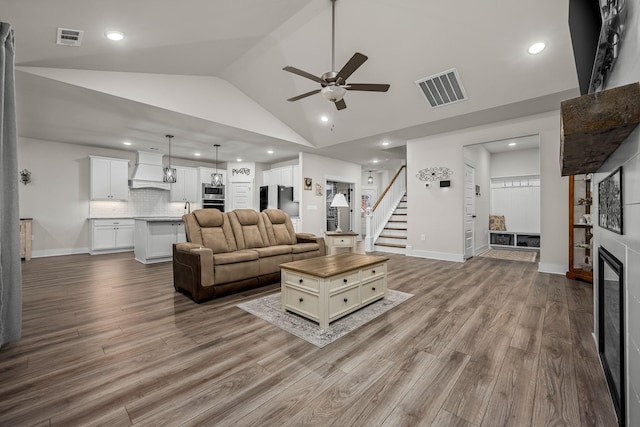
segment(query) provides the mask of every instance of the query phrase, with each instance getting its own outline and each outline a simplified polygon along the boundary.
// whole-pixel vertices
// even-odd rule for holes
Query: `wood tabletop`
[[[280,268],[301,273],[304,273],[323,278],[329,277],[346,272],[361,269],[365,267],[388,261],[389,258],[382,256],[367,255],[355,253],[343,253],[339,254],[313,258],[281,264]]]

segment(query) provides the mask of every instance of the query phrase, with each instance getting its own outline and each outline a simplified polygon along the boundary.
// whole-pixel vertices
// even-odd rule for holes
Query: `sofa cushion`
[[[196,219],[201,227],[219,227],[223,225],[224,219],[224,214],[217,209],[198,209],[193,212],[193,214]]]
[[[298,244],[290,246],[292,251],[292,253],[296,254],[301,253],[313,251],[319,251],[321,246],[317,243],[298,243]]]
[[[259,258],[263,258],[280,255],[284,254],[288,254],[292,253],[292,246],[288,245],[280,245],[276,246],[271,246],[263,248],[257,248],[251,249],[257,253]]]
[[[199,244],[212,250],[213,254],[231,252],[237,250],[237,246],[229,220],[226,214],[216,209],[199,209],[190,214],[183,216],[188,241]]]
[[[296,235],[292,223],[288,214],[280,210],[272,209],[265,209],[262,213],[265,218],[265,225],[270,245],[291,245],[297,243]]]
[[[263,217],[256,211],[251,209],[237,209],[228,213],[236,243],[238,249],[246,249],[261,248],[269,246],[269,242]]]
[[[257,260],[259,256],[257,252],[253,250],[242,250],[226,253],[219,253],[214,255],[213,258],[214,265],[223,265],[236,263],[240,263],[248,261]]]

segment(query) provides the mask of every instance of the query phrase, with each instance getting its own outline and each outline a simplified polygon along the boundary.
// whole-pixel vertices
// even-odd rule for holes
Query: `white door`
[[[474,256],[474,245],[475,207],[475,169],[471,166],[465,163],[464,194],[464,258],[468,259]]]
[[[252,183],[233,183],[232,186],[231,205],[231,209],[227,209],[225,210],[246,209],[253,209],[253,204]]]

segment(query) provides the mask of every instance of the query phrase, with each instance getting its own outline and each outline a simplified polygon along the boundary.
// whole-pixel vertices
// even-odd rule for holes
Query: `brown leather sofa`
[[[187,242],[173,245],[173,263],[174,289],[189,295],[194,301],[198,302],[239,292],[280,281],[280,263],[282,263],[326,255],[324,239],[311,234],[295,233],[289,216],[283,211],[271,209],[260,212],[249,209],[240,209],[225,213],[215,209],[200,209],[183,216],[187,238]]]

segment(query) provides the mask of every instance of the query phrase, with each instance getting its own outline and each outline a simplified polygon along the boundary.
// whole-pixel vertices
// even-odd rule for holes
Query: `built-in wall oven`
[[[224,185],[218,186],[214,186],[207,183],[202,183],[202,200],[203,208],[215,208],[223,212],[224,212],[225,208],[225,189]]]
[[[213,208],[220,210],[222,212],[224,212],[225,208],[225,201],[223,200],[211,200],[203,199],[203,207],[204,209]]]

